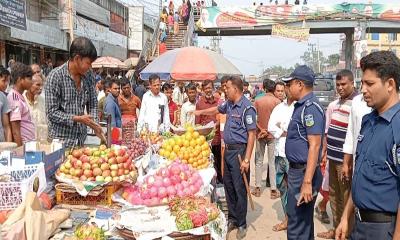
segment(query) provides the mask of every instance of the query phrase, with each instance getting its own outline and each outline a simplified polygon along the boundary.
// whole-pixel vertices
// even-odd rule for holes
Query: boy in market
[[[17,62],[12,66],[11,77],[11,83],[13,84],[13,88],[12,88],[7,96],[8,102],[10,109],[10,118],[12,134],[14,142],[19,146],[21,146],[25,143],[29,141],[35,140],[35,126],[32,120],[31,114],[28,105],[23,96],[24,91],[29,90],[31,87],[33,82],[32,81],[33,72],[29,66],[22,63]]]

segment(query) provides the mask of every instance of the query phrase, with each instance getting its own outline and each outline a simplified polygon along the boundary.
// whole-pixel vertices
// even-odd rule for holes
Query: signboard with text
[[[5,26],[17,28],[22,30],[26,30],[27,29],[26,20],[27,16],[26,15],[26,4],[25,0],[0,0],[0,24]]]

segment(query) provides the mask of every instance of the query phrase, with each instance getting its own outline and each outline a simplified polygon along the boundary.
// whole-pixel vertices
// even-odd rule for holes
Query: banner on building
[[[235,6],[220,7],[218,6],[202,8],[198,25],[205,29],[210,28],[226,28],[263,26],[288,23],[311,19],[328,17],[337,14],[345,14],[377,19],[395,21],[400,21],[400,4],[380,4],[358,3],[348,3],[344,4],[320,4],[298,5],[277,5],[273,4],[267,5],[256,5],[247,7]]]
[[[27,30],[26,19],[26,4],[25,0],[8,0],[6,1],[0,0],[0,24],[5,26],[12,27],[23,30]]]
[[[129,7],[129,15],[128,42],[128,49],[130,50],[134,50],[141,51],[143,48],[143,36],[144,28],[143,30],[144,18],[144,7],[142,6],[135,6],[133,7]]]
[[[358,41],[354,41],[354,59],[356,62],[358,69],[360,66],[360,62],[361,58],[362,58],[369,54],[368,48],[368,44],[367,40],[360,40]]]
[[[309,37],[309,33],[310,29],[308,28],[290,27],[286,25],[280,24],[276,24],[272,26],[272,30],[271,34],[272,36],[276,36],[293,39],[300,41],[308,41]]]

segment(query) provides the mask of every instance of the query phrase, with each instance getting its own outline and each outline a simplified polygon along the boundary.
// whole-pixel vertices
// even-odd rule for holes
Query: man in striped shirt
[[[351,182],[342,180],[343,155],[344,157],[343,146],[346,136],[349,119],[349,115],[351,108],[353,98],[358,94],[354,87],[354,78],[352,72],[349,70],[342,70],[336,74],[336,88],[339,98],[329,104],[327,112],[327,118],[326,120],[328,125],[326,141],[326,155],[329,162],[329,194],[333,218],[333,227],[335,228],[324,233],[320,233],[316,236],[323,238],[330,239],[334,239],[335,235],[335,230],[338,225],[351,190]]]

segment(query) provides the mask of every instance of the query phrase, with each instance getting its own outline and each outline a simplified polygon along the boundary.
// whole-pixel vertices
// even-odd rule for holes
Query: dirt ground
[[[274,225],[280,222],[284,219],[281,203],[279,198],[274,200],[270,199],[270,188],[264,188],[261,197],[257,198],[253,196],[254,205],[256,210],[252,211],[248,203],[248,212],[247,217],[248,229],[247,234],[245,239],[258,240],[266,239],[281,240],[287,239],[286,235],[286,231],[275,232],[271,229]],[[314,218],[314,226],[315,236],[320,232],[326,231],[332,227],[332,216],[330,211],[329,202],[328,204],[328,214],[330,217],[331,223],[330,225],[322,224],[318,219]],[[251,169],[251,189],[254,185],[254,161],[250,161],[252,162]],[[227,237],[227,239],[232,240],[236,239],[236,232],[234,229]],[[322,197],[323,196],[319,195],[317,200],[317,204]],[[265,186],[265,181],[263,181],[263,186]],[[317,237],[316,237],[316,239],[322,239]]]

